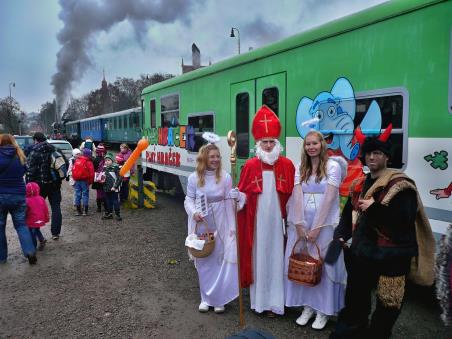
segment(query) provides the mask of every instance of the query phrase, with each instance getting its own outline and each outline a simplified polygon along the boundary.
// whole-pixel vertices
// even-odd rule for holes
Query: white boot
[[[308,322],[313,316],[315,312],[311,307],[307,306],[305,306],[302,313],[298,319],[296,321],[297,324],[301,326],[305,326]]]
[[[320,312],[317,312],[317,316],[316,316],[315,320],[312,325],[312,328],[316,330],[323,330],[326,325],[328,321],[329,317],[326,315]]]
[[[218,314],[224,313],[225,311],[225,307],[223,306],[218,306],[214,307],[214,312]]]
[[[202,301],[200,302],[202,303],[200,303],[198,308],[199,312],[204,313],[205,313],[209,311],[209,305]]]

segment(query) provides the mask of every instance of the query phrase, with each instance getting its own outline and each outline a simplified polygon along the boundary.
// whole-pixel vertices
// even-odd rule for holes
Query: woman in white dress
[[[210,232],[215,232],[215,250],[206,258],[192,258],[198,273],[201,298],[199,312],[207,312],[211,306],[216,313],[224,313],[225,305],[235,299],[238,295],[238,278],[235,233],[235,219],[233,201],[229,196],[232,186],[232,180],[230,175],[221,169],[221,157],[218,147],[214,144],[208,144],[201,147],[198,154],[196,171],[188,177],[187,193],[184,204],[188,217],[188,235],[195,233],[196,224],[202,221],[206,222]],[[207,199],[207,210],[201,210],[197,201],[202,201],[204,195]],[[205,225],[199,225],[197,234],[206,233]]]
[[[302,152],[301,166],[298,168],[295,179],[295,185],[290,202],[288,204],[288,238],[285,256],[285,305],[289,307],[304,306],[302,314],[296,321],[301,326],[306,325],[310,319],[316,315],[312,328],[319,330],[324,328],[328,320],[329,316],[336,315],[344,305],[346,274],[345,266],[342,254],[334,265],[324,263],[321,280],[317,285],[312,287],[298,284],[289,280],[287,275],[289,258],[296,242],[300,237],[304,239],[299,244],[307,244],[308,251],[312,256],[317,257],[317,250],[314,243],[318,245],[320,249],[321,257],[324,258],[329,244],[333,238],[334,229],[339,221],[339,186],[345,174],[346,168],[345,160],[328,158],[327,151],[327,145],[321,133],[312,130],[306,135]],[[301,247],[297,245],[296,252]]]

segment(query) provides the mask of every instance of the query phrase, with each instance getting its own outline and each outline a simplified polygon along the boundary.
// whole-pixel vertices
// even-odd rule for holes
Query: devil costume
[[[338,226],[335,231],[335,239],[352,240],[350,248],[345,250],[345,258],[348,275],[344,309],[340,313],[335,332],[329,338],[388,338],[401,310],[405,289],[405,280],[408,275],[418,284],[429,285],[433,284],[434,252],[435,244],[432,232],[417,191],[414,182],[402,172],[386,168],[377,178],[372,178],[370,174],[352,185],[350,196],[345,206]],[[378,138],[367,138],[363,145],[362,154],[378,150],[389,156],[390,150],[386,141],[391,129],[386,133]],[[368,318],[371,311],[371,290],[376,287],[376,308],[371,317],[370,326],[368,326]],[[375,201],[363,212],[358,207],[358,199],[371,199]]]

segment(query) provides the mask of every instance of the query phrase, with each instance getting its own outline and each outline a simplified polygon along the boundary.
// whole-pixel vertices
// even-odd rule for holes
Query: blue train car
[[[80,120],[80,133],[81,139],[85,139],[87,137],[92,137],[93,141],[99,142],[104,141],[104,127],[102,123],[102,116],[95,116],[97,117],[93,117]]]
[[[80,143],[81,138],[80,129],[80,120],[75,120],[77,121],[70,121],[65,123],[65,133],[66,139],[70,142],[73,147],[77,147]]]

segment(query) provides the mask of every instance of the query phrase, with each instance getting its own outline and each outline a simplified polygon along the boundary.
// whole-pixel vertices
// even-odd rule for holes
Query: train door
[[[237,179],[244,163],[249,157],[254,155],[253,151],[254,149],[253,139],[251,133],[251,124],[256,110],[255,103],[256,103],[255,96],[255,79],[238,83],[236,83],[231,85],[231,125],[237,136]]]
[[[256,110],[260,108],[264,104],[271,108],[279,118],[282,126],[281,133],[279,140],[284,148],[285,150],[285,144],[286,140],[285,136],[286,116],[286,73],[279,73],[256,79]],[[253,144],[254,146],[254,139]]]

